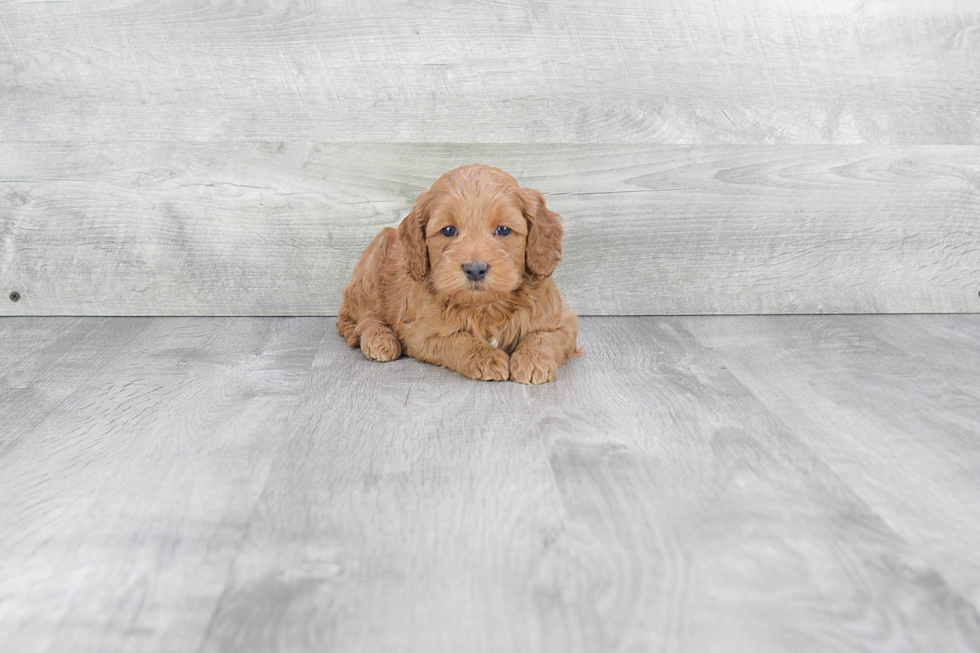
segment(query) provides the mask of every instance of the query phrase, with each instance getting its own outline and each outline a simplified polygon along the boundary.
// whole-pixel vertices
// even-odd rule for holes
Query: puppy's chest
[[[501,349],[511,354],[519,343],[524,331],[521,326],[528,321],[518,314],[506,320],[497,320],[475,319],[467,320],[464,329],[476,337],[482,339],[492,347]]]
[[[519,314],[512,316],[510,320],[485,322],[475,322],[470,324],[467,330],[475,336],[485,341],[492,347],[504,350],[509,354],[514,351],[527,330],[528,321],[525,316]]]
[[[510,353],[514,350],[519,343],[520,339],[520,334],[509,330],[487,330],[481,333],[474,334],[486,341],[492,348],[498,348]]]
[[[425,314],[418,314],[406,309],[396,323],[396,332],[402,341],[409,341],[419,337],[448,336],[458,332],[466,332],[509,354],[514,351],[524,336],[530,331],[533,320],[533,312],[524,306],[509,304],[501,306],[472,308],[455,306],[445,306],[436,311]]]

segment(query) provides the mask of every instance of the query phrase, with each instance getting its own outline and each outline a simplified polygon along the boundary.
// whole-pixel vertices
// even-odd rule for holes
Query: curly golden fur
[[[359,346],[368,358],[382,362],[397,359],[403,352],[419,360],[450,368],[476,380],[508,380],[534,384],[553,380],[562,361],[581,352],[577,346],[578,323],[576,315],[564,307],[551,275],[560,260],[563,230],[557,214],[548,209],[540,191],[520,187],[513,177],[497,168],[481,165],[466,165],[446,173],[418,197],[412,209],[397,228],[385,228],[363,252],[346,289],[336,328],[352,347]]]

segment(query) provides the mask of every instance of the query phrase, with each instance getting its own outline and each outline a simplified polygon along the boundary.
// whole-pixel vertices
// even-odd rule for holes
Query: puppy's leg
[[[561,363],[571,356],[580,355],[581,351],[577,347],[578,322],[576,315],[566,311],[553,329],[537,331],[529,334],[522,339],[511,357],[510,378],[515,381],[527,384],[539,384],[554,380]]]
[[[388,252],[398,233],[393,228],[383,230],[365,250],[354,269],[348,286],[344,292],[344,297],[336,325],[338,332],[352,348],[359,346],[368,358],[383,361],[393,360],[401,356],[401,347],[393,331],[381,318],[382,300],[381,279],[388,261]]]
[[[390,327],[375,315],[371,314],[362,318],[355,328],[355,332],[359,335],[360,349],[370,359],[378,361],[390,361],[395,360],[401,356],[401,346],[395,334]]]
[[[359,318],[360,308],[365,302],[364,294],[359,286],[356,275],[345,290],[343,300],[338,315],[336,326],[339,335],[345,339],[350,347],[358,347],[360,340],[356,328]]]
[[[415,346],[409,345],[408,353],[419,360],[439,365],[456,371],[472,379],[481,380],[503,381],[509,378],[510,357],[502,350],[491,347],[488,343],[466,332],[459,332],[449,336],[434,336],[424,339]]]
[[[350,347],[357,347],[360,343],[360,337],[356,330],[356,322],[350,314],[345,315],[342,308],[341,314],[338,318],[336,325],[339,334],[345,338]]]

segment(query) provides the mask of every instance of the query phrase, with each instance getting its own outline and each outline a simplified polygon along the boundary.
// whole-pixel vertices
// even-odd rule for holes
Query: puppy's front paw
[[[532,349],[517,350],[511,358],[510,375],[511,380],[526,384],[539,384],[551,381],[555,379],[559,365],[554,359]]]
[[[507,353],[499,349],[481,348],[474,351],[465,365],[459,371],[466,376],[472,379],[479,380],[504,381],[508,379],[510,374],[510,358]]]
[[[360,346],[363,352],[368,358],[378,361],[393,361],[401,356],[401,346],[393,332],[389,328],[373,327],[365,330],[360,336]]]

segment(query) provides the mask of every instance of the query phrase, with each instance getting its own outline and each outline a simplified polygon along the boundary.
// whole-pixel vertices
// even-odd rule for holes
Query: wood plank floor
[[[878,316],[584,318],[581,341],[588,355],[565,364],[556,383],[538,387],[479,382],[409,359],[378,365],[347,348],[324,318],[0,318],[0,643],[9,651],[422,651],[429,652],[790,651],[979,651],[980,637],[980,315]]]

